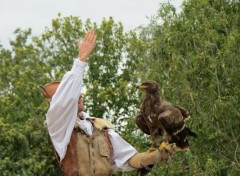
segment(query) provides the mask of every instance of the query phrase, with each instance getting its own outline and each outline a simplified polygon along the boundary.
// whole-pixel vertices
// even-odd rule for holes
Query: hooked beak
[[[135,87],[139,89],[146,89],[148,87],[141,84],[136,84]]]
[[[138,89],[139,89],[139,84],[135,84],[135,88]]]

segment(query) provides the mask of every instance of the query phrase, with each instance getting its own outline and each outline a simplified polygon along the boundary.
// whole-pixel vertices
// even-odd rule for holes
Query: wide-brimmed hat
[[[57,89],[60,83],[60,81],[53,81],[55,82],[50,82],[46,84],[43,86],[38,86],[40,87],[42,96],[43,96],[49,100],[50,102]],[[80,97],[82,97],[83,99],[84,95],[83,92],[82,94],[81,92]]]
[[[53,81],[55,82],[50,82],[44,85],[45,86],[40,86],[41,90],[41,94],[46,98],[48,99],[52,99],[52,98],[56,91],[60,83],[60,81]]]

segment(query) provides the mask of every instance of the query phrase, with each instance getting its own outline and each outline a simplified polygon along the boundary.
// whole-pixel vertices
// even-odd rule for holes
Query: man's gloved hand
[[[137,169],[146,167],[150,165],[166,162],[168,162],[176,151],[177,151],[177,148],[175,144],[168,144],[161,149],[162,150],[158,149],[150,153],[145,152],[141,153],[137,153],[137,154],[130,158],[128,162],[131,167],[137,168]]]

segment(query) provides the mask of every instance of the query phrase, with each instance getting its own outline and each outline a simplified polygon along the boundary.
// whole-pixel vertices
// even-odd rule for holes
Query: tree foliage
[[[141,63],[139,70],[142,79],[152,79],[157,81],[161,84],[164,97],[171,102],[182,105],[190,111],[192,118],[187,124],[199,133],[197,141],[191,141],[191,150],[177,155],[171,166],[165,168],[161,167],[158,172],[169,175],[238,175],[240,163],[239,133],[240,119],[238,110],[239,108],[239,86],[240,81],[237,75],[240,67],[240,14],[240,5],[239,1],[197,1],[191,0],[184,3],[182,13],[176,14],[174,7],[169,4],[163,4],[156,15],[147,27],[142,29],[140,38],[147,43],[147,49],[145,58]]]
[[[175,8],[170,4],[162,4],[156,14],[151,19],[148,26],[139,28],[134,31],[125,32],[121,23],[117,23],[111,18],[102,20],[102,24],[93,23],[89,20],[83,22],[77,17],[60,17],[52,20],[52,27],[39,36],[32,36],[31,29],[27,30],[16,29],[15,34],[15,39],[10,42],[11,48],[7,49],[0,45],[0,150],[0,175],[61,175],[51,142],[44,122],[48,104],[40,95],[39,86],[51,81],[60,80],[66,71],[70,70],[73,60],[77,55],[76,40],[82,38],[88,29],[95,29],[98,37],[95,49],[89,61],[88,71],[84,80],[86,91],[85,102],[88,112],[93,116],[106,118],[110,120],[116,125],[116,129],[121,135],[125,139],[140,151],[145,151],[150,145],[150,139],[135,127],[134,120],[140,105],[142,94],[136,91],[134,84],[143,80],[152,79],[160,83],[164,98],[173,103],[182,105],[189,110],[192,117],[188,124],[198,135],[198,140],[190,140],[191,150],[177,153],[169,164],[157,166],[149,175],[220,175],[236,176],[240,174],[240,141],[239,133],[240,119],[239,112],[240,82],[238,74],[240,70],[240,0],[189,0],[184,2],[181,13],[177,14]],[[133,171],[121,175],[134,175]]]
[[[83,26],[83,22],[79,18],[71,16],[63,18],[60,16],[52,21],[52,28],[47,30],[40,36],[31,36],[31,29],[24,31],[17,29],[15,32],[16,36],[15,40],[11,41],[11,50],[1,48],[1,90],[1,111],[0,115],[3,136],[2,141],[4,151],[1,156],[2,162],[0,166],[0,170],[3,175],[46,175],[46,173],[54,175],[59,173],[52,146],[48,136],[46,127],[43,125],[48,105],[41,96],[39,86],[51,81],[60,80],[65,73],[70,69],[74,59],[77,55],[77,48],[76,41],[84,36],[88,29],[95,29],[98,36],[96,47],[90,58],[88,71],[85,82],[87,90],[85,101],[87,107],[87,111],[97,117],[102,117],[107,118],[116,124],[116,130],[121,131],[123,127],[120,125],[134,109],[128,108],[133,105],[135,101],[129,94],[132,94],[133,87],[130,78],[129,72],[126,71],[131,64],[123,65],[128,59],[124,57],[125,49],[124,45],[128,37],[123,31],[123,27],[121,23],[115,23],[112,18],[104,19],[99,27],[88,19]],[[10,166],[9,163],[16,163],[16,166]],[[14,151],[10,157],[9,154],[12,149]],[[25,154],[15,154],[20,151]],[[5,150],[5,144],[9,145]]]

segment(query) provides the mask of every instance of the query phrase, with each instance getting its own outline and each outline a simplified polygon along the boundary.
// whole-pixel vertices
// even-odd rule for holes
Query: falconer
[[[66,73],[60,82],[52,82],[45,85],[42,94],[50,100],[50,106],[46,115],[46,122],[49,134],[58,157],[61,167],[64,176],[108,176],[112,174],[112,171],[130,171],[136,169],[143,169],[151,165],[167,161],[171,158],[175,151],[175,145],[171,144],[150,153],[145,152],[139,153],[136,149],[123,139],[114,131],[113,126],[109,121],[99,118],[90,117],[87,113],[84,112],[84,103],[81,96],[81,92],[83,85],[83,78],[87,65],[87,61],[94,47],[96,40],[96,32],[90,29],[85,36],[81,44],[78,45],[79,49],[78,58],[75,59],[71,70]]]

